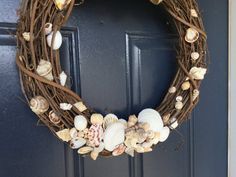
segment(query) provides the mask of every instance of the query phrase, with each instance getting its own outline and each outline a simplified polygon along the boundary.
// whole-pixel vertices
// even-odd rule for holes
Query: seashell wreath
[[[206,64],[206,49],[207,51],[206,36],[202,20],[197,4],[195,0],[150,0],[155,5],[161,4],[173,19],[179,34],[179,50],[177,56],[178,70],[168,91],[161,104],[155,109],[148,108],[141,111],[137,116],[133,115],[128,117],[128,121],[124,119],[119,119],[116,115],[111,113],[104,116],[87,107],[78,95],[69,88],[67,80],[68,76],[62,69],[59,62],[59,50],[62,44],[62,35],[60,30],[69,17],[74,5],[74,0],[23,0],[22,6],[20,10],[17,31],[17,45],[18,45],[16,62],[19,69],[22,89],[31,109],[48,128],[59,138],[63,141],[68,143],[72,149],[76,149],[79,154],[90,155],[92,159],[96,160],[99,155],[104,156],[118,156],[124,153],[134,156],[135,152],[140,153],[150,152],[156,144],[163,142],[167,139],[171,131],[175,129],[179,124],[188,119],[188,116],[199,101],[200,85],[207,71]]]

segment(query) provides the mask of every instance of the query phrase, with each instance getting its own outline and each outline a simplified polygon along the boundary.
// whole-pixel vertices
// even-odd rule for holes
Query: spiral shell
[[[53,111],[53,110],[49,112],[49,119],[52,123],[56,125],[60,123],[61,121],[59,116]]]
[[[38,75],[39,75],[43,77],[48,80],[53,81],[52,68],[52,66],[50,62],[45,60],[41,59],[38,66],[37,67],[36,71]]]
[[[49,109],[49,105],[48,101],[43,97],[41,96],[37,96],[35,97],[30,100],[30,107],[33,112],[39,115],[44,113]]]
[[[186,32],[185,39],[185,41],[189,43],[193,43],[198,40],[199,36],[199,34],[197,30],[193,28],[188,28]]]

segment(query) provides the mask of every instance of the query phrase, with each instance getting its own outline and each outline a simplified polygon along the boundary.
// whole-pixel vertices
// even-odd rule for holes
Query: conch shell
[[[193,79],[198,80],[203,80],[207,70],[206,68],[196,67],[192,67],[189,73],[191,75]]]
[[[57,9],[62,10],[64,9],[68,6],[71,1],[72,0],[53,0],[55,5],[56,5]]]
[[[53,81],[52,68],[52,66],[50,62],[45,60],[41,59],[37,68],[36,71],[38,74],[39,75],[47,79],[48,80]]]
[[[41,96],[37,96],[33,98],[30,101],[30,107],[33,112],[39,115],[45,113],[49,108],[49,104],[45,98]]]

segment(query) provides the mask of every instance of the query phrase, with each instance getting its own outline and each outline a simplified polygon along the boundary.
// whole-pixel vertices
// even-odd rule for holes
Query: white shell
[[[78,132],[77,132],[76,128],[72,128],[71,130],[70,128],[70,135],[72,139],[74,139],[78,136]]]
[[[28,32],[24,32],[22,35],[25,40],[26,41],[30,41],[30,33]]]
[[[119,119],[118,122],[122,123],[125,127],[126,129],[128,124],[127,121],[125,119]]]
[[[165,128],[164,126],[161,132],[160,131],[160,136],[159,140],[160,142],[164,142],[168,137],[170,133],[170,129],[169,128],[165,126]]]
[[[52,27],[53,27],[52,23],[46,23],[44,27],[45,35],[49,35],[52,31]]]
[[[190,12],[191,12],[191,16],[196,17],[198,17],[197,11],[195,9],[191,9]]]
[[[106,129],[109,125],[118,121],[118,117],[114,114],[110,114],[112,113],[108,114],[104,117],[103,124],[104,129]]]
[[[30,103],[30,107],[33,112],[39,115],[45,113],[49,108],[49,104],[45,98],[41,96],[37,96],[31,99],[29,105]]]
[[[191,55],[191,57],[194,61],[199,59],[200,55],[198,52],[192,52]]]
[[[172,118],[170,121],[171,123],[170,128],[172,129],[176,129],[178,126],[178,120],[177,122],[176,118]]]
[[[87,129],[87,123],[88,123],[86,118],[84,116],[80,115],[79,115],[75,117],[74,120],[74,125],[77,130],[81,131],[85,129],[86,127]]]
[[[62,36],[60,32],[61,31],[57,31],[55,35],[55,37],[53,45],[52,44],[53,33],[54,34],[52,31],[47,37],[47,42],[48,46],[53,48],[53,50],[57,50],[61,47],[62,43]]]
[[[67,78],[67,76],[63,70],[59,76],[60,82],[60,84],[63,86],[65,86]]]
[[[175,93],[177,89],[175,88],[177,87],[170,87],[168,91],[170,93]]]
[[[119,122],[116,122],[108,126],[104,133],[104,141],[105,149],[109,151],[113,151],[116,147],[118,145],[123,143],[125,139],[125,128],[123,124]]]
[[[148,108],[143,110],[139,113],[138,118],[138,122],[148,123],[150,126],[150,130],[155,131],[161,131],[163,127],[163,123],[162,119],[160,115],[157,111],[153,109]]]
[[[60,103],[60,109],[64,110],[65,111],[71,110],[72,106],[71,104],[67,103]]]
[[[206,75],[207,69],[206,68],[196,67],[192,67],[189,73],[192,77],[192,78],[196,80],[200,80],[204,79],[205,73]]]
[[[70,130],[68,129],[63,129],[63,130],[56,132],[56,134],[62,141],[69,142],[71,139],[70,134]]]
[[[86,144],[86,140],[83,138],[75,138],[77,139],[73,139],[70,141],[70,145],[72,149],[77,149],[81,147]]]
[[[182,90],[184,90],[184,91],[189,89],[191,86],[191,85],[189,81],[185,81],[181,86]]]
[[[87,108],[83,103],[84,102],[78,102],[73,105],[81,112],[85,111]]]
[[[178,110],[181,110],[183,107],[183,103],[181,101],[177,101],[175,104],[175,108]]]
[[[45,60],[41,59],[38,66],[37,67],[36,71],[38,75],[39,75],[43,77],[48,80],[53,81],[52,68],[52,66],[50,62]]]
[[[64,9],[68,6],[71,1],[72,0],[53,0],[55,5],[56,5],[57,9],[62,10]]]
[[[186,42],[191,43],[192,43],[198,40],[199,36],[199,34],[197,30],[193,28],[188,28],[186,32],[185,39]]]
[[[195,101],[198,97],[200,93],[200,91],[196,89],[194,89],[193,92],[193,101]]]
[[[176,99],[176,101],[182,101],[183,99],[183,97],[181,96],[177,96]]]

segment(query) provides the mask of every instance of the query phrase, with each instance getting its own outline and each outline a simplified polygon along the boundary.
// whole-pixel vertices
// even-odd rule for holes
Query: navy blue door
[[[208,41],[211,60],[209,72],[203,84],[200,103],[191,116],[191,120],[186,123],[172,133],[169,139],[150,153],[132,158],[125,156],[108,159],[101,158],[95,162],[87,158],[80,157],[57,139],[44,126],[37,122],[37,118],[29,109],[21,93],[15,59],[16,46],[14,35],[17,18],[16,11],[19,5],[19,0],[0,0],[0,114],[0,177],[122,177],[227,177],[227,59],[227,13],[228,5],[227,1],[217,0],[199,0],[199,5],[203,13],[206,30],[208,34]],[[112,0],[88,0],[81,6],[76,6],[66,26],[63,30],[62,64],[65,70],[71,74],[72,86],[90,106],[103,113],[114,112],[124,119],[130,113],[136,113],[143,108],[152,107],[159,104],[173,77],[176,69],[175,54],[175,46],[177,39],[175,31],[167,14],[161,7],[157,7],[145,0],[122,0],[118,1]]]

